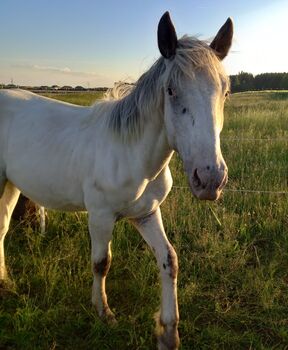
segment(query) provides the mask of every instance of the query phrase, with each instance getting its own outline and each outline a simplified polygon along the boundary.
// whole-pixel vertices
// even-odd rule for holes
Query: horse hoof
[[[113,326],[117,324],[117,321],[115,316],[113,312],[108,308],[109,309],[106,309],[104,313],[101,316],[102,321],[106,323],[111,326]]]
[[[158,348],[158,350],[178,350],[179,339],[175,340],[171,342],[171,340],[170,338],[167,342],[167,339],[164,338],[163,335],[162,336],[158,338],[158,344],[157,342]],[[170,342],[168,341],[170,340]]]
[[[8,295],[9,294],[13,294],[13,289],[14,285],[12,281],[8,279],[0,279],[0,297],[4,297]]]
[[[110,315],[106,316],[106,321],[108,325],[113,326],[117,325],[117,323],[118,323],[116,318],[114,314],[112,312]]]

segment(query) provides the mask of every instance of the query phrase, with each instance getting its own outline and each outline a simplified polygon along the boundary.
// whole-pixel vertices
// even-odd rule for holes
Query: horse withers
[[[162,222],[160,206],[173,186],[169,163],[174,151],[178,152],[183,161],[192,193],[199,199],[217,200],[227,181],[227,167],[220,150],[220,135],[223,125],[223,112],[224,102],[229,90],[229,81],[221,62],[228,52],[232,42],[233,28],[231,19],[227,20],[210,45],[197,39],[186,36],[178,39],[168,11],[162,17],[158,26],[158,45],[161,56],[147,72],[142,75],[134,85],[117,85],[107,98],[89,107],[82,107],[60,102],[19,90],[0,92],[0,280],[7,277],[4,256],[4,237],[7,232],[11,215],[21,192],[34,201],[48,208],[72,211],[88,211],[88,221],[92,247],[91,258],[93,277],[92,300],[100,317],[113,321],[114,316],[108,305],[105,289],[105,281],[111,262],[111,250],[110,245],[114,223],[121,217],[128,218],[137,229],[154,252],[160,272],[162,286],[161,305],[157,320],[158,349],[177,349],[179,345],[178,327],[177,280],[178,265],[176,252],[166,236]]]

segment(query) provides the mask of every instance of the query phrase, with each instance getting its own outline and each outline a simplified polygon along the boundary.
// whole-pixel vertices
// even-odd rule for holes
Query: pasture
[[[162,208],[163,218],[166,231],[178,254],[179,263],[178,295],[180,311],[179,331],[182,349],[288,349],[288,92],[252,92],[232,95],[226,105],[225,122],[222,134],[222,151],[229,169],[229,181],[224,194],[218,202],[201,202],[193,198],[188,188],[180,160],[174,155],[171,165],[175,185]],[[6,239],[6,256],[11,282],[10,291],[0,294],[0,349],[118,349],[147,350],[155,348],[155,339],[152,335],[154,326],[151,316],[158,308],[160,299],[158,273],[155,259],[138,233],[125,221],[118,222],[114,230],[112,249],[113,256],[111,268],[107,280],[107,292],[111,306],[119,322],[111,328],[99,320],[91,305],[90,299],[92,276],[90,269],[90,246],[86,214],[69,214],[50,211],[46,235],[33,231],[28,221],[12,225]],[[99,94],[72,94],[52,95],[52,97],[85,105],[91,104]]]

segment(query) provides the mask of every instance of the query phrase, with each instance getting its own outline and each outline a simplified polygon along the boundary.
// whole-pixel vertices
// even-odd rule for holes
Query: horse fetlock
[[[179,346],[180,342],[179,337],[177,325],[177,323],[175,323],[171,325],[161,325],[158,329],[157,337],[158,343],[158,349],[161,350],[177,350]]]
[[[8,275],[6,269],[2,269],[1,267],[0,274],[0,284],[1,286],[4,285],[8,278]]]
[[[158,350],[177,350],[179,346],[180,343],[178,331],[178,317],[174,320],[168,323],[164,323],[161,319],[160,314],[160,312],[157,312],[154,317],[156,322],[156,334],[157,338]]]

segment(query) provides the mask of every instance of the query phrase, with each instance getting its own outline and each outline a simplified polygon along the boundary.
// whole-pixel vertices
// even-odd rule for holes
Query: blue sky
[[[136,79],[159,57],[156,32],[159,19],[165,11],[169,10],[179,37],[187,33],[198,36],[203,39],[212,38],[230,15],[234,19],[235,37],[231,53],[224,61],[227,72],[231,75],[243,70],[254,74],[266,72],[288,71],[287,21],[288,7],[288,0],[245,0],[241,1],[221,0],[189,0],[125,0],[121,1],[111,0],[107,1],[93,0],[0,0],[0,83],[9,83],[13,78],[14,83],[22,85],[53,85],[112,86],[114,81]]]

